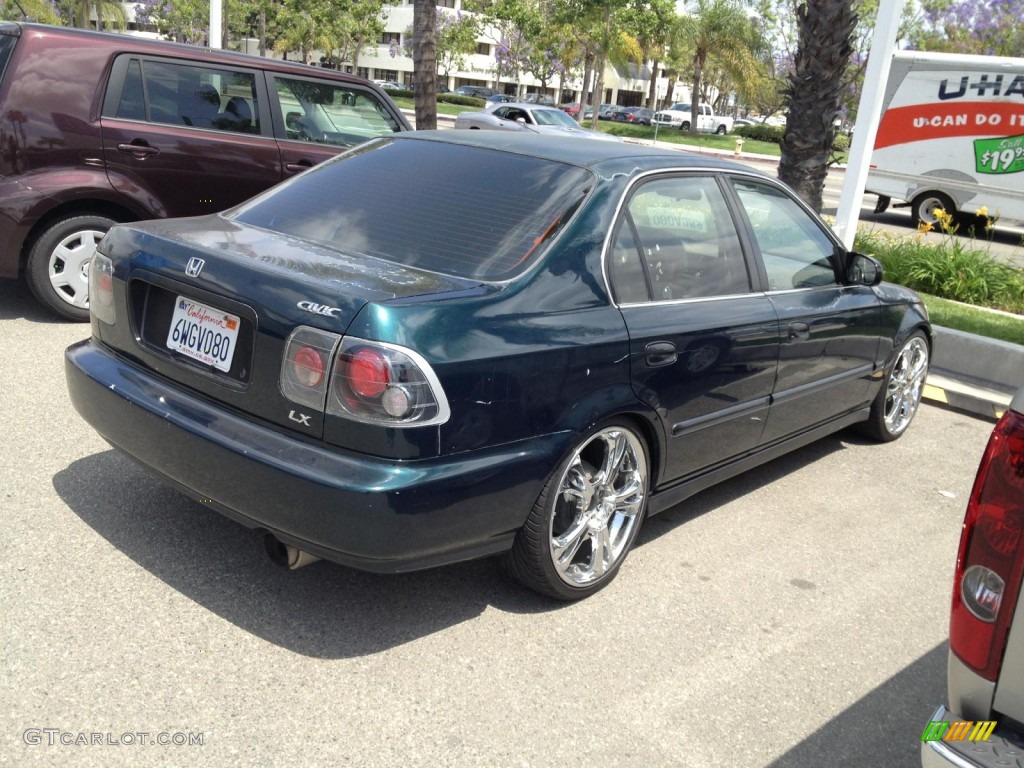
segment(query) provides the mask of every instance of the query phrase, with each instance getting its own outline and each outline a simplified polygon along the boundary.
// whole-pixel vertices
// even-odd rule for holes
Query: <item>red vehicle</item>
[[[575,103],[568,103],[560,105],[560,109],[575,118],[579,115],[581,106],[579,102]]]
[[[993,432],[980,464],[967,508],[955,570],[950,629],[947,705],[936,709],[922,736],[921,755],[923,767],[954,766],[961,768],[1022,765],[1024,751],[1024,608],[1022,602],[1024,571],[1024,389],[1020,390]]]
[[[0,279],[23,277],[41,303],[67,319],[88,319],[88,268],[97,243],[114,224],[149,219],[217,213],[368,139],[412,128],[379,86],[346,74],[301,64],[134,37],[42,25],[0,22],[0,157]],[[39,83],[61,83],[60,97]]]

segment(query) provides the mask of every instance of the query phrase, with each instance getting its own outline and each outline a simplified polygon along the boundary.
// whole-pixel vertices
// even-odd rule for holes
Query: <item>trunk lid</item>
[[[214,215],[188,219],[156,221],[113,228],[98,250],[114,262],[115,292],[119,294],[117,322],[112,326],[94,322],[101,340],[163,376],[233,408],[317,438],[323,435],[323,415],[289,401],[281,392],[279,382],[286,338],[298,326],[308,326],[341,335],[367,303],[448,294],[477,286],[479,282],[443,276],[375,258],[344,253]],[[233,334],[230,352],[225,341],[223,359],[190,357],[197,353],[181,349],[174,330],[184,327],[195,333]],[[219,334],[212,350],[221,350]]]

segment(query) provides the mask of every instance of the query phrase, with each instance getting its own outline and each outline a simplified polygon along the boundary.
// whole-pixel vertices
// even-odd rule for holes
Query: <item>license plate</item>
[[[230,370],[237,339],[239,324],[239,317],[178,295],[166,343],[169,349],[225,372]]]

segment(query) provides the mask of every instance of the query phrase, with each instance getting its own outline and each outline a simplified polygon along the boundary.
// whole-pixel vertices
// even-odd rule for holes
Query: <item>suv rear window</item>
[[[420,141],[384,139],[354,150],[237,209],[231,216],[241,222],[326,245],[349,254],[363,254],[410,266],[450,275],[483,280],[502,280],[522,272],[541,253],[541,244],[563,225],[585,196],[590,186],[590,174],[581,168],[549,160],[481,148]]]

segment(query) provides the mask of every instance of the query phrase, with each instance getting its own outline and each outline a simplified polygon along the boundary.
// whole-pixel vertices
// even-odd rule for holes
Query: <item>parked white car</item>
[[[550,135],[565,135],[604,140],[619,141],[617,137],[583,128],[572,118],[561,109],[534,104],[513,102],[492,104],[481,111],[469,111],[460,113],[456,118],[454,126],[456,129],[526,131]]]

